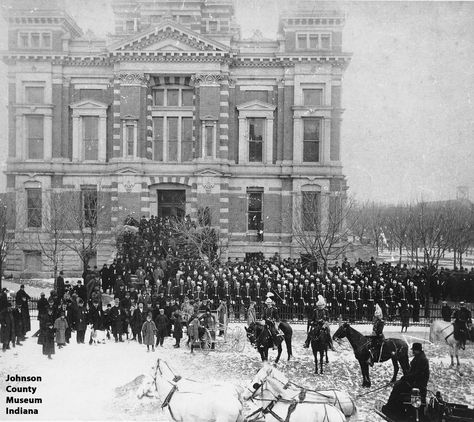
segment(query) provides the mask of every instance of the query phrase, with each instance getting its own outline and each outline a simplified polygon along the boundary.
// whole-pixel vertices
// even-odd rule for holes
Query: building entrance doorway
[[[172,217],[185,218],[186,194],[184,189],[182,190],[157,190],[157,213],[159,217]]]

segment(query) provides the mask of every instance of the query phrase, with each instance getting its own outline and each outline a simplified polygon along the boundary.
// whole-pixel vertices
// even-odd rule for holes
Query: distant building
[[[99,221],[101,231],[110,232],[110,239],[97,247],[91,262],[106,263],[114,254],[112,227],[122,224],[126,216],[197,215],[199,209],[209,207],[212,225],[218,226],[228,245],[228,256],[235,257],[262,251],[265,255],[298,256],[300,252],[292,237],[292,216],[298,195],[303,201],[317,199],[319,214],[327,213],[329,198],[347,189],[340,159],[341,81],[351,55],[342,51],[343,14],[327,2],[294,1],[280,17],[277,39],[267,40],[258,32],[250,39],[241,39],[232,0],[112,0],[116,30],[109,40],[95,38],[91,33],[85,34],[55,0],[12,0],[5,10],[9,29],[8,52],[3,58],[8,67],[9,133],[7,192],[17,206],[15,234],[18,246],[8,263],[8,270],[37,272],[48,269],[41,251],[31,240],[31,233],[45,231],[44,220],[32,217],[51,212],[47,204],[52,193],[75,192],[81,199],[76,203],[86,214],[91,207],[104,207],[107,213]],[[80,263],[70,250],[64,256],[64,268],[80,270]],[[263,240],[256,235],[263,229]]]

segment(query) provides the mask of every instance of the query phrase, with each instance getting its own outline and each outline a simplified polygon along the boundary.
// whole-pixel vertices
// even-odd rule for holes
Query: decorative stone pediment
[[[154,28],[133,36],[127,40],[119,42],[111,46],[111,51],[211,51],[228,52],[229,48],[223,44],[203,36],[173,21],[165,21],[158,26]]]
[[[71,104],[70,107],[75,110],[98,109],[105,109],[109,106],[106,104],[101,102],[90,100],[84,100]]]
[[[126,167],[119,169],[114,173],[117,175],[125,176],[130,175],[138,175],[139,173],[137,170],[131,167]]]
[[[223,172],[213,169],[209,168],[205,168],[197,171],[193,174],[196,176],[207,177],[214,177],[223,176],[224,174]]]
[[[253,100],[245,103],[243,103],[237,106],[238,111],[263,111],[272,112],[277,108],[274,105],[257,100]]]

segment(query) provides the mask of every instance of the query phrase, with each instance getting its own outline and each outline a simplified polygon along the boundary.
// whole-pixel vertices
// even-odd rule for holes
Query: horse
[[[456,357],[457,365],[458,367],[460,365],[458,351],[460,348],[461,342],[455,338],[454,333],[454,327],[453,323],[442,320],[435,320],[430,327],[430,336],[429,338],[431,342],[435,342],[444,341],[449,346],[450,352],[451,362],[451,366],[454,366],[454,356]],[[474,326],[472,326],[469,332],[468,339],[472,341],[474,338]]]
[[[264,362],[263,367],[257,372],[243,396],[244,400],[259,401],[263,405],[247,417],[247,421],[259,420],[258,417],[263,416],[266,421],[280,420],[305,421],[344,421],[349,418],[357,415],[357,408],[354,401],[346,392],[335,390],[323,390],[319,391],[306,389],[292,382],[280,371]],[[293,405],[293,414],[291,407]],[[253,415],[257,417],[252,419]],[[290,418],[286,419],[289,414]]]
[[[326,357],[326,363],[328,363],[328,357],[327,353],[330,343],[330,335],[328,331],[325,327],[313,326],[309,332],[310,343],[315,361],[315,374],[318,374],[318,352],[320,357],[320,373],[323,374],[323,367],[324,353]]]
[[[140,399],[144,397],[157,398],[162,402],[161,409],[167,407],[172,420],[177,421],[220,422],[243,422],[244,418],[242,414],[243,404],[241,391],[234,385],[227,383],[208,384],[187,379],[175,374],[164,360],[158,359],[156,364],[153,368],[151,377],[145,381],[137,395]]]
[[[369,375],[369,366],[368,362],[370,355],[369,347],[371,340],[369,337],[365,336],[353,328],[345,321],[337,330],[333,336],[333,340],[338,340],[346,337],[353,348],[354,354],[359,363],[361,369],[363,380],[362,387],[370,387],[371,383]],[[376,357],[375,362],[384,362],[391,359],[393,364],[394,372],[393,376],[390,382],[393,383],[396,381],[400,363],[404,375],[409,369],[408,345],[404,340],[393,338],[386,338],[383,342],[380,351]]]
[[[270,332],[267,326],[259,323],[252,322],[248,327],[244,327],[247,333],[247,337],[252,345],[255,346],[260,354],[262,361],[268,361],[268,351],[271,347],[276,346],[278,351],[275,363],[278,363],[281,356],[282,350],[281,344],[284,339],[287,348],[288,360],[292,357],[292,335],[293,331],[290,325],[286,322],[283,321],[279,323],[279,329],[283,332],[284,336],[282,340],[279,336],[280,340],[274,345],[271,333]]]

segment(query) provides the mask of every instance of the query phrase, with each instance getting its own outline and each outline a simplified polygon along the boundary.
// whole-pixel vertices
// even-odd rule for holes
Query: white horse
[[[256,420],[263,415],[265,421],[274,421],[289,420],[293,422],[335,422],[344,421],[350,417],[356,415],[357,411],[355,403],[347,393],[335,390],[318,391],[305,389],[290,382],[285,374],[265,363],[251,381],[251,386],[244,395],[245,400],[256,400],[261,402],[262,407],[255,411],[246,418],[250,421]],[[253,420],[252,416],[257,416]]]
[[[456,357],[457,365],[458,367],[460,365],[458,351],[460,348],[460,341],[455,339],[454,334],[454,327],[453,323],[441,320],[435,320],[430,327],[430,342],[445,342],[449,346],[450,352],[451,362],[451,366],[454,366],[454,356]],[[470,330],[468,337],[468,339],[474,339],[474,325]]]
[[[161,408],[167,407],[172,421],[184,422],[192,421],[201,422],[240,422],[244,420],[242,413],[243,405],[240,391],[234,384],[209,384],[182,378],[174,373],[165,361],[158,359],[156,365],[152,371],[152,376],[146,381],[138,394],[139,399],[145,396],[159,399],[162,403]]]

